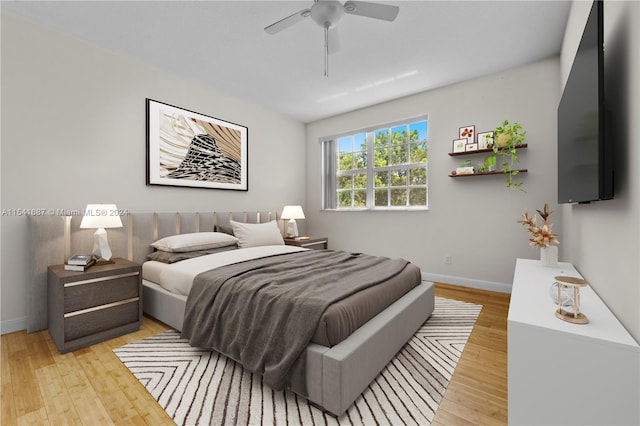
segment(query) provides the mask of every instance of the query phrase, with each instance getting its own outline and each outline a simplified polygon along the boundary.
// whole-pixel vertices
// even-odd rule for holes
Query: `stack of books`
[[[77,254],[70,257],[65,264],[64,267],[65,270],[74,271],[84,271],[96,263],[96,260],[92,254]]]

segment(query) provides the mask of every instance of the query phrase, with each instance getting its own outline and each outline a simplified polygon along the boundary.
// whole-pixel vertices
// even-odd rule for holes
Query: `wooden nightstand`
[[[114,258],[115,263],[111,264],[92,266],[84,272],[65,271],[64,265],[49,266],[48,271],[48,325],[49,331],[60,352],[64,353],[131,332],[139,329],[142,321],[142,302],[141,265],[122,258]]]
[[[289,245],[301,247],[313,249],[328,249],[328,237],[322,237],[320,238],[297,239],[293,238],[284,238],[285,245]]]

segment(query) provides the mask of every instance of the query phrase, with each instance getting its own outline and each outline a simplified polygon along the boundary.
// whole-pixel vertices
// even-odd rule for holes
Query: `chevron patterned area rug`
[[[478,305],[436,297],[435,309],[433,314],[347,411],[339,418],[328,415],[290,391],[275,391],[262,385],[260,376],[245,372],[239,364],[217,353],[192,347],[175,331],[171,330],[116,349],[113,351],[178,425],[408,425],[412,424],[424,426],[431,423],[482,307]]]

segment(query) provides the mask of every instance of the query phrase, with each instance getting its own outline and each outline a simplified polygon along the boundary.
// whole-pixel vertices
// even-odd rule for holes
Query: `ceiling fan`
[[[347,1],[343,4],[336,0],[314,0],[314,4],[309,8],[301,10],[278,21],[264,28],[267,33],[272,35],[292,26],[305,18],[309,17],[324,29],[324,52],[325,64],[324,75],[328,77],[328,55],[336,52],[339,48],[339,40],[336,26],[345,13],[389,21],[393,21],[397,17],[400,7],[363,1]]]

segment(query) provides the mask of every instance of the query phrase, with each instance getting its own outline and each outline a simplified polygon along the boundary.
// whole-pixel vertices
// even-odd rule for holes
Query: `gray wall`
[[[510,290],[516,258],[539,258],[538,250],[528,247],[528,235],[517,222],[526,207],[531,211],[542,208],[547,201],[556,209],[556,110],[559,99],[559,59],[555,58],[497,74],[388,102],[380,105],[312,123],[307,125],[307,213],[311,234],[329,236],[330,247],[407,258],[420,266],[427,278],[450,283],[506,291]],[[321,172],[319,139],[325,136],[419,115],[429,113],[428,177],[429,193],[429,210],[420,212],[353,212],[321,211]],[[457,138],[459,127],[474,124],[478,132],[491,130],[505,119],[520,122],[526,129],[529,148],[519,151],[521,166],[530,172],[522,175],[525,192],[505,188],[505,179],[502,175],[461,178],[451,178],[447,175],[468,157],[450,157],[452,140]],[[446,254],[453,258],[449,266],[444,261]],[[558,222],[554,230],[562,233]]]
[[[612,112],[617,153],[616,158],[615,199],[586,205],[563,205],[562,212],[565,232],[563,238],[567,254],[567,260],[574,264],[636,340],[640,341],[640,172],[640,148],[638,142],[640,131],[640,39],[640,2],[635,1],[615,2],[605,2],[605,81],[606,100]],[[570,14],[561,56],[563,86],[568,75],[590,8],[591,2],[573,2]]]
[[[287,204],[303,204],[305,194],[304,177],[304,124],[146,66],[132,59],[118,55],[3,12],[1,19],[2,50],[1,209],[83,209],[87,203],[106,202],[134,212],[159,211],[211,211],[276,210]],[[146,97],[247,126],[249,130],[249,192],[145,186],[145,101]],[[29,238],[26,217],[3,215],[1,225],[1,324],[3,333],[25,328],[28,265],[27,244]]]

